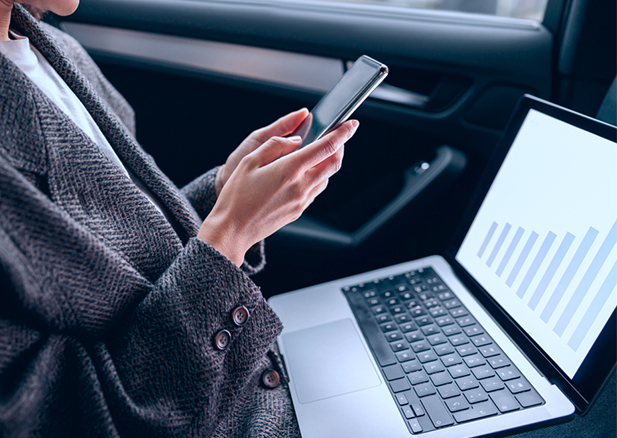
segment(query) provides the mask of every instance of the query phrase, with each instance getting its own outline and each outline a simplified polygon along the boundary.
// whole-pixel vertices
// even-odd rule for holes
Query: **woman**
[[[301,139],[285,138],[308,114],[303,108],[251,134],[221,165],[178,191],[135,141],[132,110],[101,74],[84,50],[69,36],[39,21],[13,0],[0,0],[0,429],[2,436],[299,436],[281,363],[272,346],[282,325],[247,275],[258,271],[264,264],[262,239],[298,217],[327,184],[328,178],[341,167],[344,142],[354,134],[358,122],[348,122],[321,140],[294,153]],[[79,0],[31,0],[29,5],[66,16],[75,10]]]

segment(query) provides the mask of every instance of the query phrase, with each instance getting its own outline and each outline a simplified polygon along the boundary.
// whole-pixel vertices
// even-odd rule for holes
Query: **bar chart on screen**
[[[617,173],[615,169],[617,150],[615,143],[543,114],[530,110],[480,205],[456,255],[456,259],[477,282],[526,333],[571,377],[576,373],[617,306]]]
[[[477,256],[503,280],[506,286],[547,324],[557,336],[562,337],[571,323],[575,328],[566,341],[568,346],[576,352],[617,285],[617,260],[603,277],[599,274],[617,245],[617,219],[608,233],[604,233],[604,238],[595,252],[590,249],[602,233],[591,225],[580,239],[569,231],[562,235],[549,231],[542,236],[538,232],[506,223],[500,224],[493,220],[478,250]],[[580,307],[585,299],[589,305],[585,307]],[[579,317],[574,317],[578,311]],[[573,281],[577,277],[578,282]]]

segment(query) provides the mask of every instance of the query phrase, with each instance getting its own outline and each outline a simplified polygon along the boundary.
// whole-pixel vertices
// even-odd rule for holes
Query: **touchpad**
[[[378,386],[381,381],[366,349],[360,339],[360,335],[350,319],[344,319],[314,327],[296,331],[282,335],[285,352],[285,359],[296,389],[298,399],[302,404]]]

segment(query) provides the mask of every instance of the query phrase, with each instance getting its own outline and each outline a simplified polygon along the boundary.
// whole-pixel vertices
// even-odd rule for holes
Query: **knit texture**
[[[111,163],[93,142],[14,65],[0,54],[0,437],[116,437],[299,436],[286,385],[270,390],[258,386],[262,371],[279,366],[271,357],[271,348],[282,326],[257,287],[247,275],[263,267],[263,244],[256,245],[241,270],[206,243],[195,238],[201,221],[215,203],[212,171],[179,191],[135,141],[133,110],[103,76],[84,50],[68,35],[35,21],[21,6],[14,5],[12,27],[30,39],[80,99],[127,168],[147,185],[173,218],[171,225],[124,173]],[[234,326],[230,314],[239,304],[248,307],[251,317],[243,327]],[[216,350],[212,339],[222,328],[231,331],[231,343],[225,351]]]

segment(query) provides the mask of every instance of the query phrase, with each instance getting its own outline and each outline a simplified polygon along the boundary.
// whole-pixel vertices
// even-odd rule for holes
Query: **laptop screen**
[[[509,148],[455,255],[457,261],[535,342],[571,380],[575,377],[617,306],[617,148],[615,142],[537,110],[533,106],[526,112]]]

